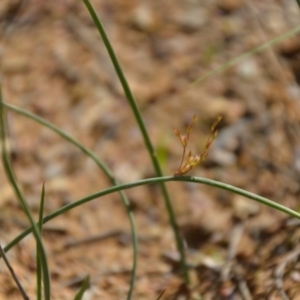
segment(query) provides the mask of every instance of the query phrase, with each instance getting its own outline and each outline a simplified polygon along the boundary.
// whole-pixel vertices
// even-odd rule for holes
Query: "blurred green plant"
[[[300,32],[300,25],[291,30],[259,46],[252,49],[247,52],[235,57],[227,62],[199,77],[190,84],[190,87],[194,87],[194,86],[203,82],[209,78],[213,76],[221,73],[225,71],[244,60],[248,59],[254,55],[259,53],[267,49],[280,43],[286,39],[295,35]],[[298,4],[300,0],[297,0]]]
[[[118,59],[107,35],[103,25],[94,8],[89,0],[83,0],[83,1],[87,8],[100,34],[114,67],[124,91],[126,97],[128,101],[140,130],[144,140],[145,145],[148,151],[154,168],[157,176],[163,176],[162,170],[158,160],[157,155],[153,146],[146,127],[142,116],[133,94],[128,83]],[[178,251],[180,255],[180,263],[181,269],[184,279],[187,284],[190,282],[188,270],[186,262],[184,244],[180,232],[172,202],[167,189],[162,181],[160,184],[165,203],[169,216],[169,220],[172,227],[175,238]]]
[[[86,276],[85,279],[84,279],[80,289],[76,295],[74,299],[75,300],[79,300],[83,299],[84,293],[88,288],[90,284],[90,280],[89,276]]]
[[[36,241],[37,287],[37,299],[50,299],[51,293],[50,278],[46,254],[42,239],[43,224],[72,209],[100,197],[116,192],[120,192],[130,220],[134,253],[130,286],[127,299],[132,298],[136,275],[138,246],[136,228],[129,201],[123,191],[138,186],[159,183],[161,186],[170,220],[174,233],[178,250],[180,254],[181,271],[187,284],[189,281],[189,277],[182,240],[179,231],[173,206],[167,190],[164,183],[170,181],[190,182],[207,185],[229,191],[243,196],[273,208],[296,218],[300,219],[300,213],[287,207],[260,196],[227,184],[205,178],[186,176],[182,176],[192,169],[206,157],[210,146],[217,133],[216,126],[220,120],[219,116],[211,129],[212,133],[207,142],[204,151],[200,155],[192,156],[190,151],[184,164],[186,149],[190,134],[196,121],[196,116],[188,127],[186,135],[181,135],[179,131],[174,130],[184,148],[180,166],[173,176],[162,176],[161,165],[167,160],[166,145],[155,151],[144,123],[143,119],[112,46],[102,24],[89,0],[83,0],[101,36],[115,68],[127,98],[143,136],[145,144],[149,152],[157,177],[124,184],[119,184],[109,169],[97,157],[94,153],[72,137],[64,132],[59,128],[45,120],[31,113],[4,102],[0,84],[0,128],[2,152],[2,159],[6,174],[30,223],[30,227],[25,230],[14,239],[4,248],[1,256],[5,259],[5,253],[20,242],[28,233],[33,233]],[[93,160],[104,172],[114,186],[90,195],[69,204],[53,212],[47,216],[43,216],[45,196],[45,187],[42,188],[38,223],[34,221],[32,214],[24,196],[17,182],[12,166],[7,144],[8,139],[5,118],[4,107],[21,114],[43,125],[57,133],[80,149]],[[191,86],[199,83],[214,75],[224,71],[241,61],[272,46],[277,44],[287,38],[296,34],[300,31],[300,25],[286,33],[229,61],[218,68],[198,78]],[[74,299],[81,299],[90,284],[88,275],[83,282],[81,287]],[[24,299],[28,297],[16,280]],[[300,8],[300,0],[296,0],[298,4]],[[162,293],[158,299],[162,297]]]
[[[47,260],[47,258],[39,228],[35,222],[29,206],[17,182],[12,166],[7,144],[8,139],[6,131],[6,125],[3,101],[2,88],[0,82],[0,135],[2,155],[2,161],[6,175],[10,183],[13,188],[20,205],[21,206],[29,221],[33,230],[33,233],[37,244],[38,254],[38,258],[41,270],[42,270],[44,287],[44,295],[46,300],[50,300],[51,296],[50,277]]]
[[[166,171],[169,157],[169,151],[167,143],[168,137],[166,136],[162,136],[159,140],[156,147],[156,155],[162,170]]]
[[[107,166],[99,159],[95,153],[94,153],[73,137],[68,134],[53,124],[38,116],[27,111],[12,105],[2,102],[2,105],[9,109],[26,117],[44,126],[53,131],[72,144],[78,148],[85,154],[93,160],[96,164],[104,173],[108,177],[110,181],[113,185],[118,185],[117,181]],[[126,208],[130,223],[133,243],[133,261],[132,274],[130,283],[130,287],[128,295],[128,299],[130,299],[132,295],[134,287],[136,276],[137,266],[138,248],[138,244],[137,231],[134,219],[133,213],[128,199],[125,193],[121,191],[120,194],[122,201]],[[39,293],[39,284],[38,286],[38,295]],[[43,205],[42,199],[40,204]],[[40,216],[41,212],[42,207],[40,209]]]
[[[209,65],[214,59],[221,50],[221,48],[219,44],[213,43],[212,44],[206,45],[205,46],[202,55],[202,61],[207,65]]]
[[[67,205],[57,210],[43,218],[43,224],[66,212],[85,203],[109,194],[138,186],[170,181],[183,181],[203,184],[215,187],[241,195],[266,205],[283,212],[293,217],[300,219],[300,213],[268,199],[230,185],[205,178],[185,176],[168,176],[166,177],[152,178],[115,186],[101,191],[78,200]],[[59,134],[77,146],[84,147],[85,153],[89,153],[89,156],[93,157],[93,153],[82,145],[77,141],[49,122],[31,113],[3,102],[2,105],[16,112],[24,115],[36,121]],[[12,247],[16,245],[26,236],[31,233],[34,227],[30,227],[24,231],[19,235],[4,248],[5,252],[9,251]],[[37,225],[41,228],[41,220]],[[40,199],[44,199],[42,195]]]

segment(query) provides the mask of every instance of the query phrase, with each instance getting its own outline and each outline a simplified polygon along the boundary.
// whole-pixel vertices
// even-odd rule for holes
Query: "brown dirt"
[[[158,151],[165,174],[173,174],[178,166],[182,149],[173,132],[173,126],[183,131],[194,114],[199,118],[191,138],[191,149],[200,152],[206,141],[210,125],[220,112],[224,116],[217,139],[206,162],[190,174],[226,182],[270,198],[294,209],[299,209],[300,178],[299,151],[300,90],[299,61],[300,50],[299,35],[294,37],[194,86],[188,85],[199,77],[229,60],[299,25],[300,16],[296,1],[247,1],[237,0],[181,1],[94,1],[94,4],[102,19],[142,112],[152,140]],[[141,187],[126,191],[134,208],[140,242],[138,274],[134,299],[155,299],[165,289],[162,299],[217,299],[293,299],[300,299],[299,223],[281,213],[230,193],[209,187],[185,183],[167,183],[186,244],[192,282],[188,290],[178,272],[178,255],[160,189],[155,186]],[[102,42],[84,5],[79,1],[2,1],[0,5],[0,66],[5,100],[40,115],[74,136],[93,150],[110,168],[121,183],[155,176],[139,130]],[[128,291],[132,261],[132,248],[128,218],[119,197],[115,194],[91,202],[51,221],[45,226],[44,239],[48,254],[52,280],[53,299],[72,299],[84,276],[90,274],[91,282],[87,299],[125,299]],[[42,183],[46,182],[46,214],[68,203],[109,186],[109,181],[91,160],[71,145],[47,129],[15,113],[9,113],[8,118],[13,165],[31,208],[37,214]],[[28,223],[0,165],[0,198],[1,246],[5,245],[27,227]],[[31,235],[9,252],[8,257],[17,275],[31,299],[35,299],[35,242]],[[0,262],[0,299],[22,299],[3,262]]]

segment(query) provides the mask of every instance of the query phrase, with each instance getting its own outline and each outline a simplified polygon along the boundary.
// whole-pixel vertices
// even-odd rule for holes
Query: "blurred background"
[[[297,33],[271,47],[197,83],[197,79],[244,53],[297,27],[300,23],[300,10],[295,1],[205,0],[163,1],[121,0],[109,1],[93,0],[94,5],[107,31],[136,99],[165,174],[173,175],[181,162],[182,147],[173,132],[174,126],[183,133],[194,115],[199,116],[187,147],[194,153],[201,153],[210,133],[210,126],[221,112],[223,119],[219,126],[219,134],[204,164],[192,171],[191,175],[219,180],[267,197],[294,209],[299,209],[300,149],[300,39]],[[89,14],[81,1],[2,0],[0,4],[0,70],[5,101],[30,111],[50,121],[88,146],[106,163],[120,182],[124,183],[155,176],[143,139],[106,50]],[[280,262],[296,249],[299,238],[299,223],[274,210],[228,192],[189,183],[167,183],[185,242],[192,275],[191,297],[210,299],[277,299],[281,289],[276,285],[275,274]],[[46,224],[44,236],[53,280],[53,299],[71,299],[86,274],[91,275],[90,299],[124,299],[128,290],[132,260],[132,248],[128,218],[119,196],[115,194],[92,201]],[[94,163],[76,148],[46,128],[13,112],[8,112],[10,149],[16,174],[33,212],[38,213],[40,193],[44,181],[46,189],[46,214],[87,195],[110,186],[109,181]],[[166,288],[164,299],[180,299],[183,283],[178,273],[178,255],[159,186],[147,186],[126,191],[132,204],[137,222],[140,244],[138,276],[135,292],[136,299],[154,299]],[[1,164],[0,169],[0,243],[4,246],[29,225],[7,180]],[[33,298],[35,291],[35,240],[30,236],[9,252],[8,257],[25,288]],[[19,293],[1,261],[0,266],[0,299],[20,299]],[[299,294],[300,267],[295,263],[283,281],[286,292],[294,300]]]

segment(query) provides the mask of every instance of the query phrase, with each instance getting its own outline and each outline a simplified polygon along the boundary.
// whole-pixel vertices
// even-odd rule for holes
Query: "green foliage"
[[[174,131],[184,149],[179,167],[173,176],[163,176],[161,164],[167,163],[167,147],[163,144],[155,151],[146,128],[144,121],[119,62],[109,39],[101,22],[89,0],[83,0],[102,38],[123,88],[125,94],[144,139],[145,146],[149,153],[157,177],[124,184],[119,184],[105,164],[97,158],[96,154],[72,137],[51,123],[29,112],[6,103],[3,100],[0,85],[0,128],[2,152],[2,160],[6,174],[25,213],[30,223],[30,227],[25,230],[6,246],[2,255],[5,260],[5,253],[20,242],[28,234],[33,233],[36,241],[37,287],[37,299],[51,299],[51,284],[46,253],[43,243],[42,236],[43,224],[74,208],[101,197],[112,193],[119,192],[130,220],[134,255],[133,259],[131,279],[127,299],[132,299],[136,276],[138,251],[137,232],[132,211],[124,190],[144,185],[159,183],[164,197],[167,210],[176,241],[178,251],[180,255],[181,270],[186,283],[190,282],[189,278],[184,249],[171,199],[164,183],[170,181],[192,182],[196,184],[203,184],[235,193],[243,196],[283,212],[293,217],[300,219],[300,213],[287,207],[260,196],[227,184],[205,178],[182,176],[192,169],[206,158],[212,142],[217,136],[216,126],[221,119],[220,115],[211,128],[211,135],[208,139],[203,152],[194,156],[189,152],[186,159],[186,150],[191,132],[197,119],[195,116],[183,136],[176,128]],[[90,195],[66,205],[44,217],[45,187],[42,188],[38,222],[35,221],[25,198],[19,186],[11,164],[10,154],[7,150],[7,133],[4,108],[11,110],[29,118],[55,132],[78,148],[85,154],[93,159],[110,180],[113,186]],[[300,25],[292,30],[230,61],[196,80],[193,84],[201,82],[213,75],[221,72],[241,61],[280,42],[290,36],[294,35],[300,31]],[[89,275],[83,282],[81,287],[74,299],[78,300],[82,298],[89,285]],[[208,54],[213,55],[215,51],[213,47]],[[20,291],[25,299],[28,299],[19,286]],[[157,299],[163,297],[162,292]]]
[[[74,299],[75,300],[79,300],[83,299],[84,292],[88,289],[90,283],[90,279],[89,276],[86,276],[82,284],[80,289],[76,295]]]
[[[36,246],[36,264],[37,272],[36,270],[37,276],[37,298],[38,300],[42,300],[43,299],[42,294],[42,277],[43,269],[41,253],[41,248],[40,250],[38,243]],[[42,238],[43,224],[43,217],[45,201],[45,185],[43,184],[42,188],[40,204],[39,209],[39,214],[38,227],[40,235]]]

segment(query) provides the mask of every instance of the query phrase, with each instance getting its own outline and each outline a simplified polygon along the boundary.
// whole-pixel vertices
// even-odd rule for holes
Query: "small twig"
[[[101,234],[90,237],[84,239],[71,241],[65,243],[64,248],[65,249],[78,246],[85,244],[88,244],[104,240],[109,238],[118,236],[124,233],[120,230],[111,230],[111,231]]]
[[[186,146],[183,147],[183,152],[181,161],[180,166],[178,169],[179,170],[181,170],[183,162],[184,162],[184,160],[186,152]]]
[[[192,130],[196,121],[197,121],[197,117],[194,115],[191,123],[188,127],[187,130],[187,134],[185,135],[181,135],[179,131],[175,128],[174,127],[174,132],[175,134],[179,139],[182,145],[183,149],[182,157],[180,165],[178,169],[175,174],[180,175],[178,174],[182,174],[182,165],[184,161],[185,158],[186,148],[188,144],[189,140],[190,133]]]
[[[241,293],[244,300],[251,300],[253,299],[250,292],[246,282],[244,279],[240,279],[239,277],[238,282],[238,287],[240,291],[240,293]]]
[[[61,287],[76,287],[81,285],[82,284],[86,277],[86,275],[79,275],[74,277],[73,277],[70,279],[66,281],[61,283]]]
[[[294,141],[299,142],[300,131],[300,127],[298,126],[297,117],[298,108],[294,101],[291,97],[287,90],[288,85],[289,81],[285,72],[283,66],[276,53],[273,47],[271,47],[266,49],[267,58],[269,61],[270,70],[274,79],[277,79],[279,86],[281,86],[283,91],[283,95],[281,98],[283,104],[286,111],[284,122],[287,125],[288,133],[290,133]],[[255,27],[260,35],[263,42],[268,40],[267,36],[264,31],[261,20],[259,16],[256,8],[250,0],[245,0],[246,5],[247,5],[250,12],[253,17],[252,19]]]
[[[5,263],[11,274],[20,292],[23,298],[23,299],[28,300],[30,299],[27,295],[21,284],[16,275],[7,258],[3,249],[1,245],[0,246],[0,253],[3,258]]]
[[[232,231],[230,240],[229,245],[227,261],[224,265],[221,271],[221,277],[223,281],[227,281],[230,277],[230,273],[234,273],[233,275],[236,279],[238,287],[243,299],[246,300],[253,300],[246,282],[235,269],[234,262],[237,253],[237,249],[243,234],[245,228],[244,223],[242,223],[235,226]]]
[[[13,26],[13,24],[15,20],[20,14],[20,13],[25,6],[27,4],[28,0],[21,0],[17,2],[15,1],[7,2],[10,3],[7,10],[0,16],[0,18],[3,23],[4,24],[0,24],[0,28],[2,32],[0,32],[0,40],[3,40],[5,36],[8,36],[10,30]]]
[[[229,248],[228,256],[228,260],[233,260],[235,257],[237,253],[237,248],[243,235],[245,227],[245,225],[246,224],[242,223],[235,226],[232,231]]]
[[[164,293],[165,293],[166,289],[164,289],[160,294],[157,299],[158,300],[160,300]]]
[[[275,272],[275,283],[276,287],[279,291],[280,295],[281,295],[282,299],[286,300],[290,300],[290,299],[286,293],[283,288],[283,280],[285,268],[288,263],[297,258],[300,254],[300,248],[298,248],[287,256],[283,261],[277,268]]]
[[[233,261],[235,257],[237,252],[237,248],[243,234],[244,230],[244,224],[239,224],[232,229],[231,237],[229,243],[229,245],[227,261],[224,265],[221,272],[221,276],[222,280],[226,281],[228,278],[233,265]]]

